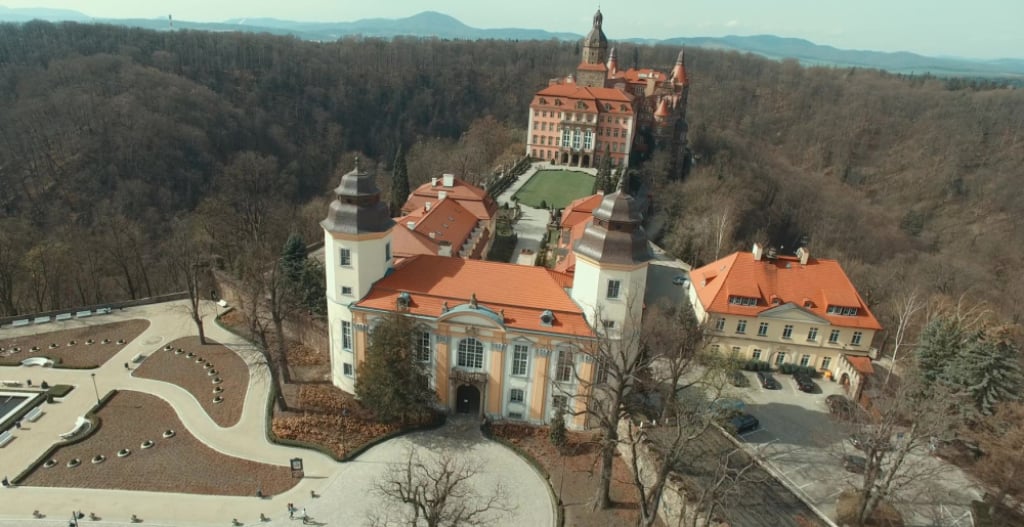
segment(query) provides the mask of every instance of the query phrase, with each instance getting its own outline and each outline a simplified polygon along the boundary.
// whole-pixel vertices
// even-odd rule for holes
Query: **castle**
[[[689,87],[684,54],[681,50],[674,66],[669,74],[649,68],[620,70],[614,47],[609,51],[607,39],[603,31],[603,16],[599,9],[593,17],[593,27],[582,43],[582,59],[574,74],[552,80],[533,97],[530,107],[526,154],[536,159],[562,165],[585,167],[596,167],[603,156],[609,155],[615,165],[627,165],[632,157],[647,156],[655,147],[669,151],[672,174],[679,175],[686,165],[686,111]]]

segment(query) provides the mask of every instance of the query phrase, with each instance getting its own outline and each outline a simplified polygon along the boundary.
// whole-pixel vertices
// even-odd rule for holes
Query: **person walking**
[[[294,519],[294,515],[295,509],[292,503],[288,503],[287,506],[289,517],[289,519]]]

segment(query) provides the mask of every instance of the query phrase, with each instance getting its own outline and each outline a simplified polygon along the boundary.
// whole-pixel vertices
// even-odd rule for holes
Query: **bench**
[[[36,422],[43,414],[41,406],[37,406],[23,416],[25,417],[23,418],[30,422]]]
[[[74,427],[71,431],[59,435],[61,438],[66,440],[71,438],[88,429],[91,425],[90,421],[83,417],[78,417]]]
[[[13,439],[12,433],[8,430],[0,434],[0,447],[4,446]]]
[[[85,310],[83,311],[78,311],[75,315],[76,318],[83,318],[88,317],[92,315],[92,311],[90,310]]]
[[[68,313],[62,313],[57,315],[56,314],[55,320],[58,321],[62,321],[69,320],[72,318],[72,314]]]
[[[26,366],[35,366],[48,367],[53,365],[53,360],[49,359],[45,357],[32,357],[21,361],[21,365]]]
[[[13,327],[21,327],[29,325],[32,321],[28,319],[22,319],[20,320],[16,320],[11,323],[12,328]]]
[[[110,314],[113,310],[109,307],[103,307],[105,308],[100,308],[95,311],[95,313],[99,315],[106,314]]]
[[[225,299],[222,299],[217,302],[217,305],[223,308],[225,308],[229,305],[228,304]]]
[[[135,363],[141,363],[146,357],[142,353],[138,353],[132,358],[132,362]]]
[[[18,381],[8,380],[2,380],[1,382],[0,380],[0,385],[7,387],[20,387],[22,383]]]
[[[40,324],[47,323],[51,321],[51,317],[47,316],[41,316],[33,319],[33,323],[36,324]]]

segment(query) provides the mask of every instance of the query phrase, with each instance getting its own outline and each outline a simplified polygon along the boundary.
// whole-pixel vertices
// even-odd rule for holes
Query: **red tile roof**
[[[784,256],[771,260],[755,261],[751,252],[737,252],[692,271],[690,275],[699,300],[707,312],[746,316],[755,316],[776,306],[772,304],[772,296],[777,296],[781,304],[792,303],[826,320],[836,326],[880,330],[881,326],[836,260],[809,258],[807,265],[801,265],[796,257]],[[858,308],[856,316],[835,315],[826,313],[829,304]],[[757,298],[757,306],[743,306],[729,303],[729,295]],[[804,306],[806,299],[811,301],[811,307]]]
[[[469,302],[472,295],[476,295],[478,303],[497,312],[504,311],[505,325],[514,328],[576,336],[592,336],[593,332],[580,309],[564,290],[565,278],[542,267],[522,266],[505,263],[421,255],[406,259],[388,275],[373,285],[368,295],[358,303],[358,307],[391,311],[395,309],[398,296],[405,291],[411,296],[410,313],[436,317],[442,315],[443,305],[446,301],[450,309]],[[556,317],[553,326],[543,326],[539,320],[543,310],[551,310]]]
[[[463,245],[478,222],[478,218],[470,212],[454,199],[446,198],[433,204],[431,210],[427,211],[417,220],[406,220],[416,222],[414,230],[432,240],[451,242],[455,253]],[[407,226],[404,222],[402,226]]]
[[[536,93],[536,96],[557,97],[562,97],[571,99],[598,100],[610,102],[621,102],[632,103],[632,97],[627,93],[613,88],[591,87],[585,87],[573,84],[557,84],[548,86]]]
[[[451,187],[443,187],[441,178],[438,178],[437,186],[429,182],[415,189],[410,195],[407,201],[402,208],[403,214],[409,214],[424,208],[427,202],[437,204],[439,192],[444,191],[447,195],[447,199],[452,199],[458,202],[463,207],[479,219],[489,220],[495,217],[498,206],[492,197],[483,189],[455,177]]]
[[[647,68],[641,69],[635,69],[631,68],[624,71],[620,71],[615,74],[613,78],[626,80],[627,82],[634,83],[639,83],[646,84],[648,78],[652,78],[656,79],[656,82],[663,82],[667,80],[666,74],[657,70]]]
[[[437,254],[439,245],[436,241],[432,240],[427,236],[407,228],[407,221],[414,221],[412,216],[407,216],[395,219],[396,225],[392,232],[392,246],[394,255],[399,258],[403,258],[423,254]]]
[[[560,273],[574,274],[576,259],[575,254],[572,250],[576,242],[583,237],[588,221],[582,221],[575,224],[569,231],[568,239],[564,244],[560,243],[559,246],[566,248],[566,253],[556,264],[554,269]]]
[[[869,357],[859,356],[846,354],[844,357],[853,367],[857,371],[862,374],[869,375],[873,374],[874,370]]]
[[[582,221],[590,220],[593,210],[599,206],[603,198],[603,194],[599,193],[589,196],[579,198],[571,202],[563,209],[562,216],[560,223],[562,229],[571,228]]]

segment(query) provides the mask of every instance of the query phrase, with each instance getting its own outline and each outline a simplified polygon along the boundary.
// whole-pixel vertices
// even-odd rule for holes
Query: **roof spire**
[[[617,192],[623,192],[624,188],[628,190],[628,178],[630,177],[627,167],[623,167],[616,189]]]
[[[354,158],[354,168],[356,172],[359,172],[359,155],[355,153]]]

